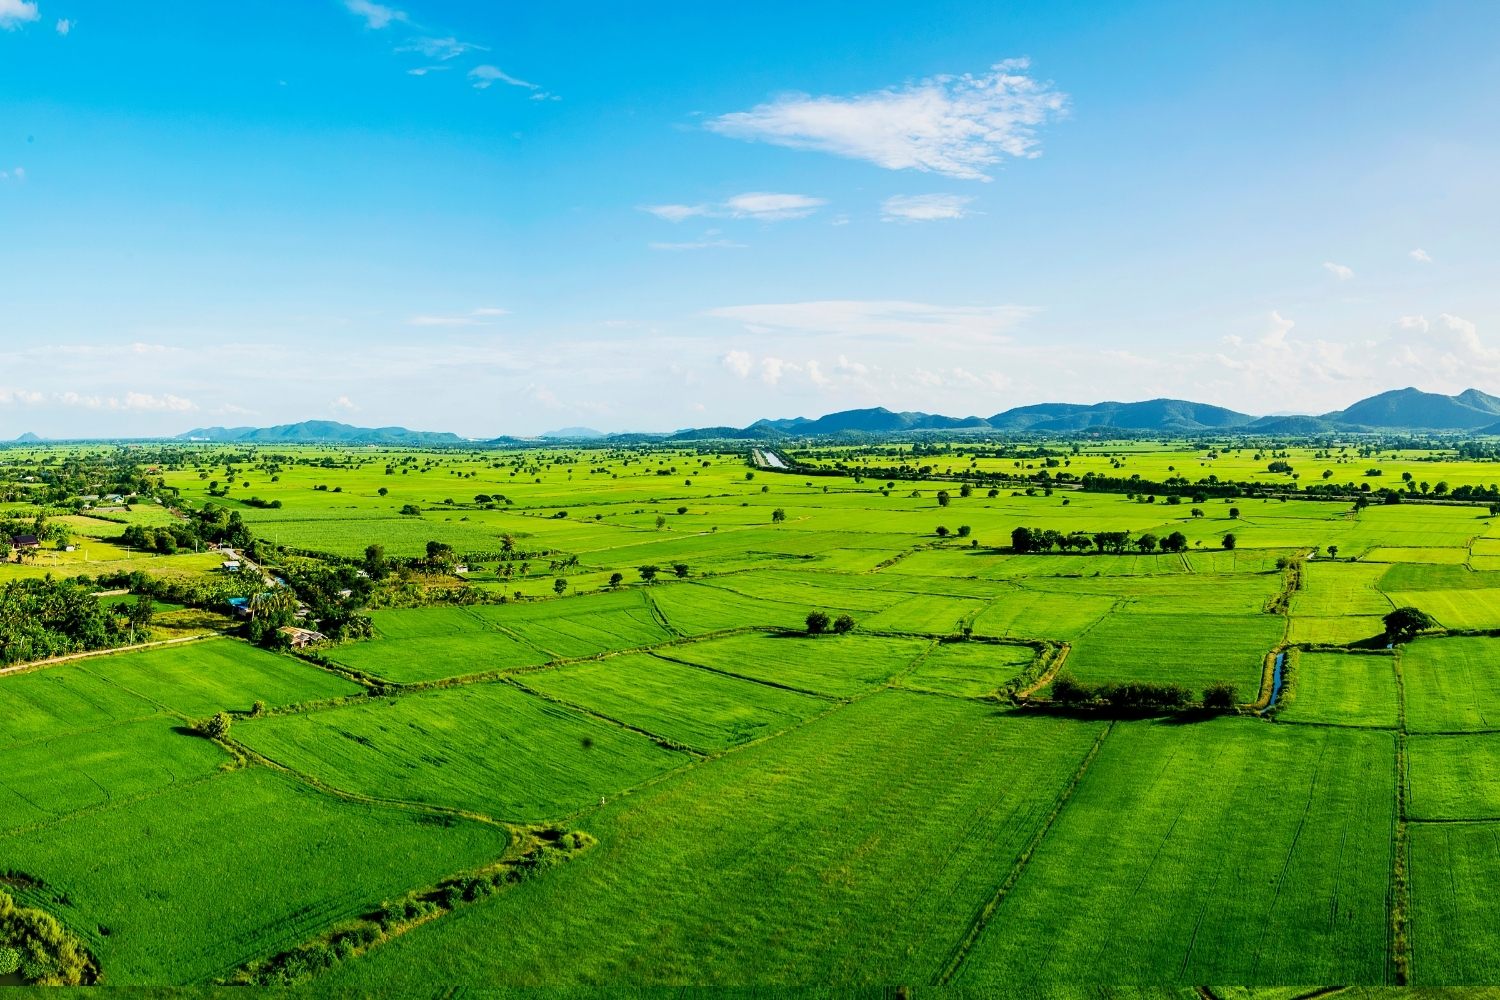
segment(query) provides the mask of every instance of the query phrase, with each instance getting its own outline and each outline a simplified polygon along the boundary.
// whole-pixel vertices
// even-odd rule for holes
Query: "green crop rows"
[[[1500,983],[1500,634],[1500,521],[1483,506],[1368,506],[1295,500],[1183,501],[1064,490],[937,492],[938,483],[772,473],[713,448],[422,451],[306,448],[242,459],[231,496],[209,493],[206,459],[165,469],[184,511],[222,503],[250,524],[269,574],[290,581],[309,613],[349,632],[296,652],[231,634],[37,664],[0,673],[0,891],[55,918],[96,963],[105,986],[202,986],[296,965],[296,984],[341,995],[450,994],[535,986],[832,988],[1105,1000],[1303,1000],[1333,988]],[[1184,533],[1184,552],[1012,552],[1009,533],[1019,525],[1061,532]],[[136,554],[145,576],[218,584],[207,556]],[[170,526],[174,514],[142,508],[111,522],[73,517],[101,552],[126,522]],[[1128,461],[1193,469],[1208,458],[1146,442]],[[239,626],[227,609],[160,600],[158,615],[207,615],[209,633]],[[1387,636],[1384,615],[1411,605],[1436,621],[1418,636]],[[1099,471],[1113,468],[1092,445],[1064,460]],[[1221,680],[1238,693],[1215,709],[1205,695]]]

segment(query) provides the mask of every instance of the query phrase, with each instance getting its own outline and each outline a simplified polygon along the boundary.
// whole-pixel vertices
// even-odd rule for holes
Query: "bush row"
[[[1052,686],[1052,699],[1066,707],[1081,707],[1101,704],[1120,711],[1180,710],[1192,704],[1192,691],[1184,685],[1146,681],[1108,681],[1093,683],[1081,681],[1064,672],[1055,679]],[[1233,709],[1238,700],[1237,686],[1227,681],[1216,681],[1203,690],[1201,703],[1204,708],[1217,711],[1228,711]]]

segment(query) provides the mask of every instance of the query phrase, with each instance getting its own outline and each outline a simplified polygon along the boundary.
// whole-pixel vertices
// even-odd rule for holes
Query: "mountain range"
[[[992,430],[1011,433],[1074,432],[1095,428],[1172,433],[1220,431],[1288,436],[1338,432],[1368,432],[1410,430],[1459,431],[1500,436],[1500,398],[1472,388],[1453,396],[1425,392],[1409,387],[1364,398],[1342,410],[1315,415],[1276,415],[1260,417],[1208,404],[1165,398],[1136,402],[1109,401],[1092,404],[1046,403],[1015,407],[988,417],[956,417],[912,411],[897,412],[881,407],[840,411],[817,418],[762,419],[744,428],[722,426],[688,429],[671,434],[605,434],[586,427],[568,427],[538,436],[548,440],[774,440],[787,437],[813,437],[850,433],[877,434],[927,430]],[[224,443],[287,444],[325,443],[424,446],[457,445],[482,441],[445,432],[414,431],[403,427],[362,428],[325,419],[266,427],[201,427],[176,436],[175,440]],[[507,437],[491,439],[488,443],[520,443],[526,439]],[[28,432],[16,441],[34,444],[42,439]]]

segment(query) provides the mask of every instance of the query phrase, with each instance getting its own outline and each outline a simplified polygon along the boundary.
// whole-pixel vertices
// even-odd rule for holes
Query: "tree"
[[[1193,507],[1190,512],[1191,517],[1196,518],[1200,518],[1204,516],[1204,513],[1201,508]]]
[[[1338,550],[1338,546],[1336,544],[1327,546],[1329,558],[1336,558]]]
[[[652,565],[644,565],[637,568],[638,572],[642,580],[648,583],[654,582],[655,577],[659,570],[658,566]]]
[[[849,632],[855,627],[855,621],[849,614],[845,613],[838,616],[833,623],[833,631],[837,634],[844,634]]]
[[[1385,633],[1392,641],[1411,638],[1420,632],[1434,627],[1438,624],[1433,618],[1419,608],[1407,606],[1396,609],[1384,616]]]
[[[1229,514],[1230,519],[1238,519],[1240,515],[1240,508],[1236,507],[1230,507]]]
[[[810,634],[816,635],[826,631],[830,625],[830,621],[829,617],[826,613],[819,611],[813,611],[808,614],[806,618],[806,631]]]
[[[1052,685],[1051,695],[1054,700],[1067,707],[1074,707],[1094,700],[1098,695],[1097,687],[1079,681],[1066,671],[1055,678]]]
[[[1031,530],[1025,527],[1017,527],[1011,532],[1012,544],[1012,551],[1017,554],[1026,553],[1033,551],[1033,542]]]
[[[1158,538],[1154,534],[1146,533],[1135,540],[1133,544],[1142,553],[1149,553],[1154,551],[1158,544]]]
[[[677,512],[679,515],[683,515],[687,513],[689,508],[685,506],[680,506],[677,508]]]
[[[772,519],[773,523],[777,523],[784,522],[786,518],[786,514],[783,508],[775,508],[772,513]]]
[[[370,576],[378,579],[384,574],[386,567],[384,546],[379,544],[370,544],[365,550],[365,569]]]
[[[615,572],[610,575],[609,584],[613,589],[619,587],[623,581],[623,574],[619,572]]]
[[[426,545],[427,562],[435,566],[444,567],[452,565],[456,560],[451,545],[437,541],[429,541]]]
[[[389,491],[388,488],[381,486],[377,491],[378,495],[382,497],[387,496]]]
[[[136,628],[144,630],[149,626],[153,616],[153,599],[149,593],[140,593],[129,609],[128,616],[133,641]]]
[[[1169,552],[1182,552],[1187,548],[1188,544],[1186,537],[1181,531],[1174,531],[1161,541],[1160,545],[1163,550]]]
[[[972,485],[965,483],[960,486],[960,497],[967,498],[972,495]]]
[[[554,580],[553,588],[556,595],[560,596],[567,590],[567,581],[563,578],[559,577]]]
[[[1203,690],[1202,703],[1205,709],[1224,712],[1232,710],[1238,701],[1239,695],[1237,687],[1234,683],[1220,680],[1212,683]]]
[[[679,562],[672,564],[672,568],[676,576],[681,579],[687,578],[689,571],[689,564]]]
[[[232,719],[228,712],[220,711],[199,725],[199,729],[204,735],[217,740],[226,739],[229,733]]]
[[[662,515],[658,514],[655,520],[655,525],[657,530],[662,529],[666,524],[666,518]]]
[[[1221,543],[1224,549],[1229,550],[1233,550],[1236,545],[1236,538],[1234,534],[1231,533],[1224,536]]]
[[[420,516],[422,512],[419,506],[412,504],[405,504],[399,512],[401,515],[414,516]]]
[[[935,532],[939,537],[946,537],[949,533],[949,529],[944,526],[940,525],[936,527]]]
[[[970,525],[960,525],[956,532],[959,537],[968,537],[972,530]]]
[[[745,472],[745,480],[749,481],[754,479],[754,472]]]
[[[1000,492],[998,488],[991,488],[986,495],[990,498],[994,498],[998,497]]]
[[[937,494],[937,501],[940,507],[945,507],[949,506],[950,500],[950,494],[945,490],[940,490]]]

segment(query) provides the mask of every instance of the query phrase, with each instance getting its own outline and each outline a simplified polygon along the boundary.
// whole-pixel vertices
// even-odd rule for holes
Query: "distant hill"
[[[1323,420],[1345,427],[1430,429],[1440,430],[1481,428],[1496,423],[1500,418],[1500,399],[1472,388],[1456,396],[1428,393],[1409,387],[1383,393],[1358,401],[1344,410],[1321,415]]]
[[[605,433],[586,427],[570,427],[552,431],[544,432],[537,437],[547,439],[594,439],[606,437]]]
[[[1095,404],[1039,404],[1014,408],[991,417],[988,424],[998,430],[1017,431],[1033,430],[1070,431],[1096,427],[1172,431],[1192,431],[1243,427],[1254,422],[1255,417],[1221,407],[1181,400],[1160,398],[1136,403],[1106,402]]]
[[[27,432],[22,434],[15,439],[16,443],[38,443],[44,440],[34,433]]]
[[[403,427],[363,428],[333,421],[312,420],[294,424],[287,424],[264,428],[242,427],[233,428],[215,427],[195,429],[177,436],[177,440],[256,443],[319,443],[427,445],[462,444],[467,440],[453,433],[413,431]]]

